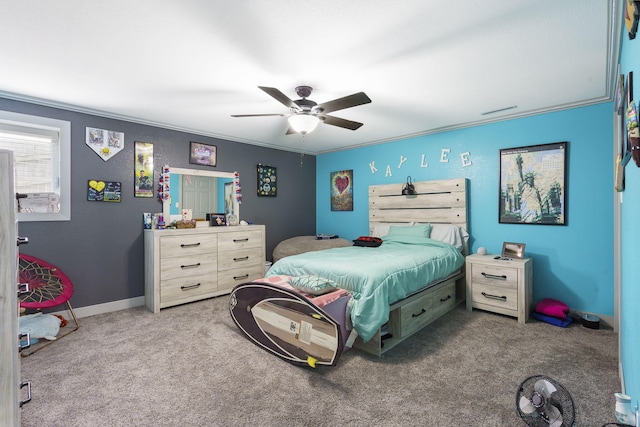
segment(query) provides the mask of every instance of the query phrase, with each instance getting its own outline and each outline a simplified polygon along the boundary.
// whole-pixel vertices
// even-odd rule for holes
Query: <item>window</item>
[[[14,151],[14,159],[16,192],[30,195],[27,199],[20,199],[20,210],[18,214],[18,221],[59,221],[70,220],[70,122],[47,118],[0,111],[0,148]]]

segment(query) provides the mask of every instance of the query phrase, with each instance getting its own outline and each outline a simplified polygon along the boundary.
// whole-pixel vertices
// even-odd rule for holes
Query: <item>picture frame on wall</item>
[[[214,167],[217,165],[217,147],[214,145],[205,144],[191,141],[190,146],[189,163],[194,164],[207,166]]]
[[[257,164],[257,195],[261,197],[273,197],[277,196],[277,168],[269,165]]]
[[[330,177],[331,211],[353,211],[353,170],[343,170],[330,173]]]
[[[629,72],[627,76],[626,83],[624,87],[624,92],[621,115],[622,115],[621,120],[621,158],[622,156],[621,164],[625,168],[632,156],[631,151],[631,144],[627,127],[627,110],[630,104],[634,101],[633,96],[634,96],[633,87],[633,72]]]
[[[561,142],[504,149],[500,149],[499,188],[499,223],[546,225],[567,225],[566,204],[566,171],[568,142]]]
[[[135,176],[134,183],[134,197],[154,197],[154,163],[153,144],[151,143],[135,141],[134,149],[135,161],[134,172]]]

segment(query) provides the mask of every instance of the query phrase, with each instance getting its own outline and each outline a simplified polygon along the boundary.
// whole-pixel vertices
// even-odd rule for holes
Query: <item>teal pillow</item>
[[[309,294],[316,295],[321,295],[332,291],[338,289],[338,284],[328,279],[322,277],[310,275],[302,275],[293,277],[289,280],[289,284],[298,289]]]
[[[401,236],[414,237],[424,237],[429,238],[431,231],[431,224],[421,224],[423,225],[409,226],[411,227],[395,226],[390,226],[388,233],[383,240],[386,240],[391,237]]]

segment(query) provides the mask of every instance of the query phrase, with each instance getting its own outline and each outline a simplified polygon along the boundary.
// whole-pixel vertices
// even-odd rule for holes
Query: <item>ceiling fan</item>
[[[262,90],[284,105],[289,108],[291,113],[288,119],[290,127],[285,134],[300,133],[304,135],[314,130],[319,122],[351,130],[355,130],[362,126],[363,123],[352,121],[329,115],[328,113],[369,103],[372,101],[364,92],[360,92],[347,96],[319,104],[307,98],[311,95],[313,88],[309,86],[299,86],[295,88],[296,93],[302,99],[292,100],[279,90],[271,87],[257,86]],[[234,117],[286,116],[282,113],[276,113],[272,114],[259,114],[231,115]]]

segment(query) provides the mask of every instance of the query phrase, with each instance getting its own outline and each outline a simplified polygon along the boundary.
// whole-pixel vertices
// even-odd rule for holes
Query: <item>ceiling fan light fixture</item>
[[[313,131],[317,126],[320,121],[318,117],[307,113],[300,113],[291,115],[288,120],[290,125],[292,129],[304,135]]]

